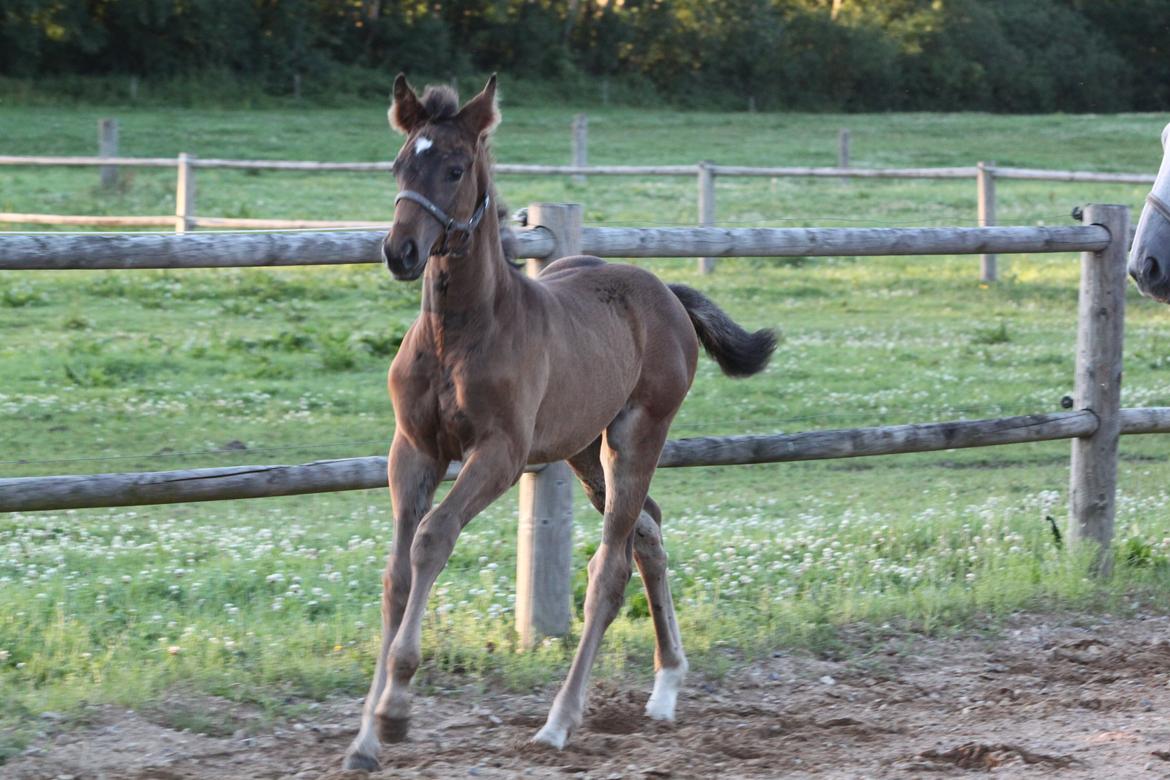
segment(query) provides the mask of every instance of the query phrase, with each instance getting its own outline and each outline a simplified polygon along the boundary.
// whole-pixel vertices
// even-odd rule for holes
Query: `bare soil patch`
[[[976,776],[1090,778],[1170,775],[1170,620],[1164,617],[1100,618],[1021,616],[992,638],[971,633],[958,638],[892,637],[835,662],[789,653],[741,665],[720,680],[691,675],[675,725],[651,722],[642,715],[648,685],[595,683],[585,724],[561,753],[526,742],[543,721],[552,694],[464,693],[418,698],[410,741],[383,748],[383,769],[369,778],[531,777],[536,778],[899,778]],[[364,780],[367,774],[336,769],[356,728],[360,702],[350,699],[321,703],[297,721],[259,727],[255,714],[223,700],[164,702],[135,713],[109,707],[93,711],[84,726],[70,727],[48,720],[44,737],[0,769],[2,779],[95,778],[114,780],[206,780],[229,777]]]

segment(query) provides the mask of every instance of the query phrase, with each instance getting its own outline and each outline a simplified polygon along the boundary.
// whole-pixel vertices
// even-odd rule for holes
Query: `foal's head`
[[[424,271],[428,257],[464,252],[481,220],[493,209],[487,170],[487,137],[500,119],[495,103],[496,79],[493,74],[483,91],[460,108],[454,91],[446,87],[429,87],[419,98],[401,73],[394,83],[394,100],[388,115],[392,126],[407,137],[393,165],[399,190],[393,225],[382,246],[383,259],[396,280],[416,280]]]

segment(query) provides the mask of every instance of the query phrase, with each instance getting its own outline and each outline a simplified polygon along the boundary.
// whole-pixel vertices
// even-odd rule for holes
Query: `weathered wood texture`
[[[109,165],[109,160],[100,156],[24,156],[0,155],[0,166],[28,166],[32,167],[53,166],[78,167],[100,167]],[[120,167],[175,167],[178,161],[175,157],[142,158],[126,157],[120,157],[118,163]]]
[[[0,236],[0,270],[70,270],[292,266],[379,263],[384,230],[368,231],[292,233],[267,233],[257,232],[168,235],[163,234],[61,235],[49,234]],[[522,256],[548,256],[555,242],[546,229],[517,230],[517,239]],[[175,217],[163,217],[164,224],[172,225]]]
[[[8,478],[0,480],[0,512],[173,503],[252,498],[387,487],[386,457],[373,456],[291,465],[264,465],[121,474]],[[667,467],[738,465],[894,454],[1010,444],[1088,436],[1097,431],[1097,416],[1087,410],[998,419],[806,432],[802,433],[675,440],[668,442],[658,465]],[[1119,415],[1121,434],[1170,434],[1170,407],[1123,409]],[[459,467],[453,465],[446,478],[453,479]]]
[[[588,119],[586,114],[581,113],[574,116],[572,124],[572,166],[583,168],[588,165]],[[585,174],[577,174],[573,176],[573,181],[578,184],[586,184],[586,178]]]
[[[1082,253],[1079,301],[1074,399],[1075,409],[1093,411],[1100,423],[1091,435],[1073,439],[1070,474],[1069,522],[1070,538],[1074,543],[1090,543],[1097,546],[1097,572],[1108,576],[1112,566],[1112,544],[1116,497],[1117,455],[1122,423],[1120,411],[1127,259],[1126,242],[1118,239],[1102,251]],[[1124,206],[1090,205],[1084,209],[1084,222],[1102,226],[1115,236],[1128,236],[1129,212]]]
[[[313,220],[291,219],[230,218],[208,217],[197,217],[192,221],[197,228],[228,229],[236,228],[245,229],[267,229],[278,230],[301,229],[359,228],[376,229],[384,233],[389,230],[390,223],[381,223],[376,220],[359,221],[355,220]]]
[[[175,216],[99,216],[35,214],[8,212],[0,212],[0,223],[51,225],[97,226],[118,227],[161,227],[174,228]]]
[[[846,128],[840,128],[838,135],[838,162],[837,167],[842,169],[850,167],[850,131]]]
[[[603,257],[790,256],[977,254],[988,252],[1054,252],[1102,249],[1109,241],[1109,232],[1098,226],[1072,226],[1051,227],[933,228],[585,228],[583,238],[585,252]]]
[[[1088,182],[1142,184],[1154,184],[1155,174],[1069,171],[1020,168],[995,166],[993,170],[996,177],[1002,179],[1035,180],[1065,182]]]
[[[380,231],[351,232],[200,234],[169,235],[163,234],[56,235],[50,234],[0,236],[0,270],[34,270],[162,268],[195,268],[376,263],[384,233]]]
[[[204,168],[265,170],[335,171],[366,172],[393,172],[393,163],[389,161],[365,162],[327,162],[305,161],[253,160],[245,160],[214,158],[201,158],[195,163],[195,167]]]
[[[874,168],[787,166],[720,166],[714,166],[716,175],[736,176],[922,179],[965,179],[976,175],[975,167],[966,166],[921,168]],[[697,165],[622,166],[618,165],[592,166],[564,165],[515,164],[496,164],[496,173],[503,174],[674,176],[690,176],[696,173]],[[392,162],[351,162],[252,160],[205,158],[194,163],[194,167],[282,170],[353,171],[393,171]],[[998,178],[1072,182],[1153,184],[1153,174],[1054,170],[994,166],[994,173]],[[0,155],[0,166],[106,166],[109,161],[99,156],[28,156]],[[175,167],[178,161],[173,157],[143,158],[121,157],[118,166],[137,167]]]
[[[572,616],[572,579],[573,475],[567,463],[556,462],[539,471],[524,474],[520,479],[515,617],[521,645],[531,648],[545,636],[564,636],[569,632]],[[527,264],[527,273],[535,278],[553,259],[581,253],[583,209],[579,204],[537,203],[528,207],[528,224],[541,227],[557,240],[546,259],[530,259]]]
[[[700,227],[708,228],[715,226],[716,208],[715,179],[710,163],[704,162],[699,164],[697,181],[698,193],[698,223]],[[708,274],[714,271],[718,260],[713,257],[704,256],[698,258],[698,270],[700,274]]]
[[[568,175],[659,176],[694,176],[697,170],[697,165],[667,165],[645,166],[605,165],[586,166],[495,163],[493,173],[504,175],[529,174]]]
[[[925,168],[884,168],[880,169],[862,168],[791,166],[760,167],[750,166],[714,165],[714,172],[721,176],[775,177],[847,178],[900,179],[968,179],[975,175],[976,170],[973,166]]]
[[[540,254],[527,254],[527,246],[522,256],[529,258],[527,269],[530,276],[537,276],[549,262],[567,256],[581,253],[584,233],[583,222],[583,208],[578,204],[561,204],[537,203],[529,205],[527,220],[530,229],[523,231],[517,231],[518,234],[537,233],[548,238],[549,243],[541,247],[544,251]]]
[[[582,228],[581,252],[605,257],[792,256],[971,254],[986,252],[1050,252],[1098,250],[1108,245],[1110,232],[1098,225],[1053,227],[941,228],[785,228]],[[383,231],[342,232],[151,235],[0,235],[0,270],[55,270],[117,268],[180,268],[351,264],[378,262]],[[549,258],[556,243],[548,232],[538,228],[516,231],[520,257]]]
[[[195,226],[194,222],[196,190],[195,172],[191,165],[193,158],[183,152],[178,159],[176,190],[176,207],[175,232],[181,234],[193,230]]]
[[[119,138],[118,133],[118,120],[111,118],[98,119],[98,139],[99,157],[106,158],[118,157]],[[118,166],[108,164],[99,168],[99,179],[102,189],[110,189],[116,186],[118,181]]]
[[[977,165],[977,218],[979,227],[988,227],[996,225],[996,203],[995,180],[993,169],[980,161]],[[983,253],[981,257],[981,281],[988,283],[997,281],[997,256],[993,253]]]
[[[532,648],[545,636],[565,636],[570,629],[572,616],[573,536],[573,494],[575,479],[567,462],[556,462],[537,472],[526,473],[520,478],[517,536],[517,562],[515,616],[521,647]]]
[[[916,424],[806,432],[793,434],[713,437],[676,440],[668,443],[660,460],[660,467],[737,465],[857,457],[1022,443],[1083,436],[1095,430],[1097,423],[1093,415],[1083,412],[1063,412],[982,420]]]

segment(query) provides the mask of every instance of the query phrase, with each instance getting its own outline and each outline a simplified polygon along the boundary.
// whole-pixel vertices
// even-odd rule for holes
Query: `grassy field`
[[[937,454],[659,473],[653,491],[663,508],[685,643],[701,673],[718,674],[738,658],[785,645],[838,654],[835,626],[861,620],[923,632],[986,624],[1016,610],[1072,607],[1123,610],[1164,602],[1170,539],[1167,444],[1155,436],[1123,440],[1118,523],[1119,571],[1109,585],[1091,584],[1057,548],[1047,519],[1066,516],[1067,442]],[[377,267],[318,269],[0,274],[0,473],[9,476],[301,461],[385,452],[394,427],[383,372],[417,309],[418,286],[397,284]],[[17,749],[45,710],[74,713],[84,701],[141,705],[175,682],[281,711],[318,696],[363,693],[375,645],[380,567],[390,539],[389,502],[381,490],[257,501],[10,515],[0,518],[0,722],[0,756]],[[979,285],[976,257],[840,258],[800,261],[728,260],[713,277],[697,277],[693,261],[644,261],[667,279],[699,285],[749,327],[776,326],[784,336],[769,370],[757,378],[732,382],[705,361],[673,435],[785,431],[1057,410],[1071,388],[1078,265],[1074,256],[1001,257],[1003,282]],[[592,163],[832,164],[837,127],[851,127],[856,165],[967,165],[981,159],[1042,168],[1153,171],[1162,119],[1154,116],[796,115],[595,112],[590,119]],[[120,116],[123,154],[386,160],[395,148],[380,106],[368,110],[238,112],[0,109],[0,154],[91,154],[97,116]],[[425,639],[424,685],[444,685],[455,675],[487,685],[534,686],[556,680],[568,661],[567,645],[551,641],[535,653],[516,654],[511,625],[515,499],[509,495],[469,526],[435,594]],[[719,182],[721,224],[822,225],[972,224],[974,182],[740,181]],[[380,175],[200,172],[200,214],[386,220],[393,182]],[[117,193],[100,193],[95,170],[0,168],[0,211],[127,214],[173,211],[173,174],[129,171]],[[695,218],[691,180],[509,178],[500,186],[512,206],[539,200],[577,200],[592,224],[687,224]],[[1169,310],[1130,295],[1124,404],[1170,406]],[[1139,206],[1142,187],[1002,182],[1001,223],[1067,222],[1071,206],[1095,200]],[[570,112],[505,108],[496,157],[507,162],[565,162]],[[625,612],[609,633],[600,673],[650,675],[651,629],[635,580]],[[584,598],[584,562],[598,539],[598,518],[579,497],[575,540],[577,600]]]

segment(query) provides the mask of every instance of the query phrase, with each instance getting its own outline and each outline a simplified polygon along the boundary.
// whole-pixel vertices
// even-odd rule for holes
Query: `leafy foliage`
[[[885,0],[863,3],[858,0],[446,0],[433,2],[209,0],[8,0],[0,21],[0,73],[18,77],[139,75],[154,80],[213,81],[219,90],[227,77],[245,82],[244,92],[287,94],[304,86],[306,95],[329,100],[340,90],[351,94],[385,93],[385,74],[399,68],[446,80],[476,72],[499,70],[562,86],[563,93],[578,95],[585,77],[598,77],[617,82],[613,98],[641,101],[645,85],[677,104],[742,108],[951,109],[1018,111],[1106,111],[1133,108],[1152,110],[1170,107],[1170,59],[1162,49],[1170,27],[1170,6],[1163,0],[1032,0]]]

